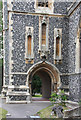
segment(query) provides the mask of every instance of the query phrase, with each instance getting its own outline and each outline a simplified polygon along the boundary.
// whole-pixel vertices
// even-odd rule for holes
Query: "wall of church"
[[[14,2],[10,3],[13,5],[12,8],[13,11],[17,11],[13,13],[11,13],[11,19],[13,22],[13,24],[11,24],[12,30],[10,27],[12,34],[12,40],[11,47],[13,48],[11,51],[12,56],[9,56],[10,52],[9,44],[10,40],[9,35],[10,35],[9,31],[5,30],[4,34],[4,42],[5,51],[4,55],[5,55],[4,61],[5,69],[4,71],[5,75],[5,85],[8,85],[9,83],[9,62],[10,58],[12,62],[13,59],[12,66],[11,68],[10,66],[11,72],[12,74],[10,78],[11,80],[11,84],[14,85],[18,86],[22,85],[26,85],[27,80],[27,76],[26,74],[29,68],[34,64],[42,60],[38,51],[39,47],[39,15],[37,14],[33,14],[31,13],[35,13],[35,6],[34,2],[26,3],[19,2],[13,3]],[[49,42],[49,53],[47,59],[50,63],[54,64],[54,28],[62,28],[62,62],[58,64],[55,64],[55,66],[59,69],[60,73],[75,73],[75,52],[76,46],[75,39],[77,35],[77,28],[80,16],[80,8],[78,7],[75,11],[70,17],[71,18],[60,16],[48,16],[49,18],[49,26],[48,30]],[[74,75],[69,75],[65,76],[61,75],[61,79],[62,85],[67,85],[69,84],[71,100],[72,98],[76,100],[77,100],[81,90],[80,85],[79,83],[81,82],[79,78],[80,78],[80,75],[76,74]],[[26,30],[26,26],[34,27],[33,28],[34,32],[33,30],[34,51],[34,57],[33,59],[34,63],[32,64],[27,64],[25,58],[25,45],[26,37],[25,39]],[[67,14],[66,9],[70,4],[66,4],[66,5],[63,3],[59,5],[59,3],[55,3],[54,6],[54,13],[61,14]],[[5,5],[4,12],[4,29],[5,29],[9,26],[7,24],[8,20],[5,18],[8,18],[8,15],[7,6],[5,2],[4,7]],[[19,98],[14,97],[11,96],[12,100],[14,100],[27,99],[24,97]],[[14,88],[14,92],[18,90]],[[76,88],[74,91],[75,86],[76,84]],[[57,10],[58,5],[59,7]]]
[[[26,64],[25,61],[25,36],[26,26],[30,26],[31,28],[31,25],[34,29],[33,33],[34,45],[34,64],[42,60],[40,57],[40,55],[38,51],[39,47],[39,16],[19,14],[12,14],[13,26],[12,24],[13,30],[13,35],[12,37],[13,41],[12,46],[13,48],[12,53],[13,65],[12,63],[13,69],[12,67],[12,72],[21,72],[26,73],[28,69],[33,65],[31,64]],[[68,58],[67,60],[68,54],[68,18],[63,18],[49,17],[49,34],[48,32],[49,38],[49,50],[50,52],[48,56],[47,61],[52,62],[50,63],[54,64],[54,27],[57,28],[62,28],[62,62],[61,64],[57,64],[56,66],[59,70],[59,71],[63,73],[67,73],[68,71]],[[17,76],[16,74],[15,76]],[[24,78],[24,75],[23,76]]]
[[[79,80],[80,90],[79,99],[81,99],[81,73],[79,76]]]
[[[70,95],[70,99],[73,101],[78,101],[80,97],[80,75],[78,74],[73,74],[75,75],[70,75],[69,78],[69,87],[70,93],[69,91]]]
[[[18,0],[15,0],[15,1],[10,3],[13,5],[12,10],[15,11],[22,12],[35,13],[36,11],[36,10],[35,7],[36,9],[37,0],[33,0],[29,1],[31,0],[25,0],[27,1],[24,0],[23,2],[20,0],[17,1]],[[59,0],[59,2],[56,0],[52,1],[55,2],[53,4],[54,8],[53,9],[53,13],[58,14],[67,14],[67,9],[71,4],[73,2],[60,2]],[[35,4],[35,2],[36,2],[36,3]]]
[[[35,12],[35,2],[36,1],[32,0],[29,2],[29,0],[25,0],[27,1],[21,2],[22,1],[18,2],[20,1],[12,2],[13,7],[12,8],[13,11],[26,12],[30,12],[28,13],[32,12],[31,13]]]
[[[39,16],[22,14],[16,14],[16,13],[12,15],[13,25],[12,24],[13,29],[12,34],[13,32],[13,38],[12,36],[13,41],[12,45],[14,49],[12,51],[13,56],[12,57],[13,61],[12,68],[12,72],[28,72],[26,71],[30,68],[31,64],[29,64],[29,65],[25,63],[25,26],[33,26],[34,28],[34,51],[38,51],[39,47]],[[64,73],[68,72],[68,59],[67,61],[68,53],[68,23],[68,19],[67,17],[61,18],[63,17],[51,17],[50,15],[49,20],[49,48],[51,55],[50,53],[47,60],[53,64],[54,64],[54,27],[59,28],[63,28],[62,31],[62,64],[59,65],[59,64],[55,66],[59,69],[60,72]],[[12,6],[12,11],[16,11],[26,13],[24,12],[28,12],[30,13],[35,12],[35,5],[34,1],[22,3],[23,2],[19,2],[15,1],[17,2],[11,2]],[[6,37],[4,41],[5,41],[5,72],[8,76],[9,72],[9,44],[8,33],[6,30],[5,34]],[[61,14],[65,12],[66,10],[66,6],[69,6],[69,3],[66,4],[62,3],[60,5],[59,9],[55,9],[58,7],[59,3],[57,2],[55,3],[54,4],[54,12],[57,13]],[[40,56],[38,52],[35,52],[34,55],[34,63],[36,63],[40,61]],[[8,16],[7,10],[3,10],[7,12],[4,12],[5,20],[6,25],[8,21],[6,21],[6,19]],[[9,82],[9,78],[7,75],[5,82],[6,80],[6,84],[10,83]],[[7,9],[7,5],[5,8]],[[63,10],[61,9],[60,8],[63,8]],[[20,53],[21,51],[21,55]],[[6,6],[6,3],[5,4]]]
[[[7,4],[5,1],[4,3],[3,12],[4,10],[3,15],[3,40],[4,46],[3,46],[5,51],[4,52],[4,75],[5,85],[8,85],[9,83],[9,42],[8,29],[8,13]],[[3,81],[3,83],[4,83],[4,82]]]
[[[78,28],[80,17],[80,9],[81,11],[80,7],[78,7],[69,18],[69,38],[68,45],[69,43],[68,47],[69,51],[68,58],[69,59],[68,66],[68,72],[70,73],[74,73],[74,74],[69,76],[69,81],[70,95],[72,100],[73,98],[76,102],[80,96],[80,88],[81,90],[80,85],[81,85],[80,82],[80,77],[81,75],[79,73],[75,74],[76,64],[76,62],[80,62],[78,61],[80,60],[76,61],[76,48],[77,34]]]
[[[33,63],[37,63],[40,59],[38,51],[39,45],[38,46],[39,42],[39,36],[38,38],[39,34],[39,26],[38,28],[39,24],[39,17],[37,16],[28,15],[18,14],[14,14],[12,15],[13,23],[13,27],[12,25],[13,29],[13,46],[14,50],[12,51],[13,57],[13,67],[12,72],[27,72],[27,70],[28,70],[30,66],[33,66],[30,64],[26,64],[25,61],[25,51],[26,53],[25,48],[25,43],[26,39],[25,38],[26,26],[30,26],[31,28],[31,25],[34,29],[33,40],[34,38],[34,51],[33,49],[34,53],[34,57],[35,56],[34,60],[35,62]]]
[[[55,0],[54,5],[54,13],[59,14],[67,14],[68,12],[67,13],[67,8],[70,7],[70,6],[72,2],[70,1],[66,2],[68,1],[64,2],[61,2],[57,0]]]
[[[77,11],[73,11],[75,12],[69,17],[69,42],[68,40],[69,47],[68,45],[69,53],[69,57],[68,55],[69,59],[69,65],[68,70],[69,68],[69,73],[71,73],[75,72],[75,66],[76,62],[75,64],[76,60],[75,62],[76,56],[76,46],[77,34],[78,28],[80,17],[80,7],[79,7],[75,10]]]

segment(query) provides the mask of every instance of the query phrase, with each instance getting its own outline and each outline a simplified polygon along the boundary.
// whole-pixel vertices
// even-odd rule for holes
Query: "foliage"
[[[54,103],[55,104],[58,98],[58,94],[56,92],[51,94],[51,98],[49,99],[52,103],[53,104]]]
[[[65,95],[64,90],[60,90],[59,94],[55,93],[57,92],[52,93],[50,100],[52,103],[53,104],[57,104],[65,106],[66,103],[64,102],[67,100],[67,96]]]
[[[40,118],[53,118],[56,116],[54,114],[52,115],[51,116],[52,108],[55,106],[51,105],[43,109],[38,112],[36,112],[38,113],[34,115],[36,116],[40,116]],[[67,110],[68,108],[64,106],[63,109],[63,110]],[[57,120],[63,120],[61,119],[57,118],[59,119]],[[49,120],[50,119],[48,119],[48,120]],[[55,120],[56,120],[57,119],[55,119]],[[53,119],[53,120],[54,120],[54,119]]]
[[[79,105],[81,106],[81,98],[79,101]]]
[[[2,85],[2,78],[3,80],[2,75],[2,66],[0,66],[0,93],[1,95]]]
[[[2,0],[0,2],[0,9],[2,9]]]
[[[32,91],[32,95],[35,95],[35,93],[41,93],[41,89],[42,83],[40,77],[36,75],[35,74],[32,80],[32,87],[31,85]]]
[[[36,116],[40,116],[40,118],[54,118],[54,114],[53,116],[51,116],[52,108],[54,106],[49,106],[43,109],[38,112],[37,112]]]
[[[59,94],[59,100],[62,102],[59,104],[64,105],[65,105],[65,101],[67,100],[67,96],[65,95],[64,90],[61,90]]]
[[[6,118],[6,114],[8,113],[5,109],[1,108],[0,109],[0,120],[3,118]]]

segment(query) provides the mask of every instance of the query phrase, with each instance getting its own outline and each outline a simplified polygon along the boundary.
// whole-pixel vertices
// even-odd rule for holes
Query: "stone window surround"
[[[33,48],[34,48],[33,35],[33,27],[27,26],[26,27],[25,40],[25,58],[29,60],[33,59],[34,57]],[[31,47],[32,45],[31,50],[31,55],[28,55],[28,36],[30,35],[32,39],[31,40]]]
[[[46,26],[46,47],[44,52],[47,51],[49,51],[48,44],[49,46],[48,38],[49,40],[48,36],[49,38],[48,34],[49,22],[48,16],[40,16],[39,19],[39,52],[42,52],[42,24],[44,24],[45,22]],[[43,20],[41,20],[41,17],[43,17]],[[46,18],[47,18],[47,19],[46,20]]]
[[[61,49],[62,45],[61,41],[62,43],[62,28],[54,28],[54,60],[58,61],[58,63],[61,59],[62,61]],[[59,37],[60,37],[59,44],[59,55],[57,59],[56,52],[56,38]],[[59,30],[59,34],[58,32]]]
[[[44,22],[42,25],[42,45],[46,46],[46,24]]]
[[[54,0],[48,0],[48,7],[42,7],[38,6],[38,0],[35,0],[35,7],[34,5],[35,9],[35,12],[40,13],[53,13],[54,5],[53,7]]]

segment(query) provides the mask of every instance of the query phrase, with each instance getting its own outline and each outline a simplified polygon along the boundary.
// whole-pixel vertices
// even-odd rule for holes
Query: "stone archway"
[[[39,62],[35,64],[28,70],[27,75],[27,84],[29,87],[29,93],[32,98],[31,93],[31,89],[32,77],[36,74],[40,76],[42,80],[42,96],[45,98],[49,98],[52,92],[54,91],[58,92],[58,88],[59,88],[61,84],[60,81],[60,75],[59,71],[54,65],[50,63],[45,61],[46,62],[40,61],[42,62]]]
[[[36,71],[35,75],[38,75],[40,77],[42,85],[41,89],[42,97],[45,98],[50,98],[51,94],[51,78],[47,71],[43,68],[39,69],[38,71]],[[31,80],[31,82],[32,82],[32,81]]]

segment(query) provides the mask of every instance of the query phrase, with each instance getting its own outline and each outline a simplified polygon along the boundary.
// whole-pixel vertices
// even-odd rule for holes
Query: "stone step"
[[[11,95],[15,96],[19,95],[17,96],[28,95],[30,94],[26,92],[10,92],[6,94],[8,95],[6,96],[11,96]]]
[[[79,106],[79,103],[77,102],[70,101],[66,101],[66,105],[71,108],[75,108]]]

